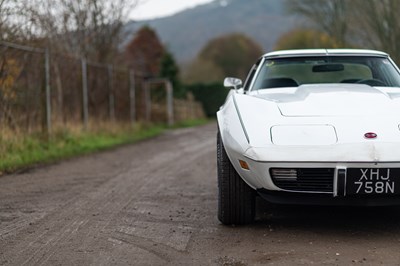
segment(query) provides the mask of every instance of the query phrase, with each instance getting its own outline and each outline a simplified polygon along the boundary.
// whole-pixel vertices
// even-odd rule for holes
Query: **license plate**
[[[382,194],[389,195],[400,194],[400,168],[348,168],[346,178],[346,195],[363,194]]]

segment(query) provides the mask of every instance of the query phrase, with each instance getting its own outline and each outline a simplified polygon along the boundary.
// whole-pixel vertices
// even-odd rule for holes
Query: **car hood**
[[[268,89],[252,94],[234,94],[236,108],[245,133],[252,147],[264,147],[268,145],[288,146],[299,145],[318,145],[326,146],[348,143],[358,143],[367,141],[364,136],[368,132],[376,133],[378,137],[374,142],[385,142],[400,141],[400,88],[377,88],[361,85],[310,85],[297,88]]]
[[[384,88],[377,88],[359,84],[316,84],[314,85],[303,85],[284,92],[280,90],[279,92],[269,92],[256,96],[275,102],[280,111],[283,116],[292,117],[329,116],[388,115],[392,115],[400,112],[399,104],[400,98],[400,88],[398,88],[399,92],[388,93]]]

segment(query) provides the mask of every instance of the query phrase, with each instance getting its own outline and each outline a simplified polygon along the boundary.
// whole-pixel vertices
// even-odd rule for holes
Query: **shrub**
[[[205,112],[206,116],[211,118],[216,116],[216,113],[224,102],[229,90],[228,88],[224,88],[221,83],[213,83],[209,84],[197,83],[199,84],[186,85],[185,90],[188,92],[192,92],[196,100],[197,101],[201,102]]]

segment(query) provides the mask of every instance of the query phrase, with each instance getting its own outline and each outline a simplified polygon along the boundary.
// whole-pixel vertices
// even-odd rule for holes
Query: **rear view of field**
[[[398,208],[348,208],[296,207],[272,206],[260,201],[257,223],[244,227],[229,227],[221,225],[216,218],[217,195],[215,145],[216,125],[212,124],[190,129],[173,130],[159,137],[133,145],[94,155],[79,158],[13,175],[0,177],[0,265],[222,265],[347,265],[351,264],[374,265],[396,265],[400,260],[400,213]]]

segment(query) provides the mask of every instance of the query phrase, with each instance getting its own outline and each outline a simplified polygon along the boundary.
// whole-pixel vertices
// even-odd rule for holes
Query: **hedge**
[[[203,106],[206,115],[211,118],[216,116],[216,113],[224,102],[227,95],[230,89],[223,87],[222,83],[212,83],[210,84],[194,84],[185,86],[185,90],[192,93],[197,101],[201,102]]]

